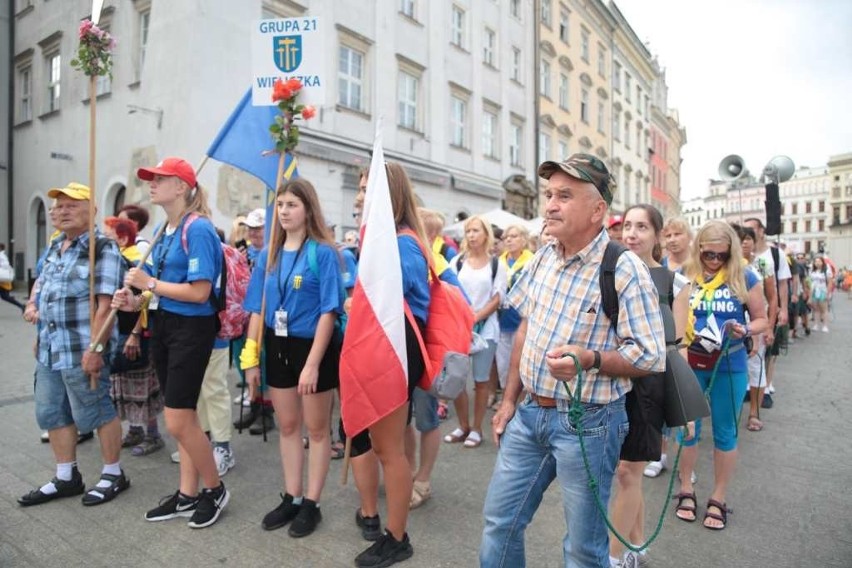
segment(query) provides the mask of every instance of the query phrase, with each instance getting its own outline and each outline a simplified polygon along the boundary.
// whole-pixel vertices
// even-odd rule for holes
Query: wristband
[[[259,351],[257,341],[253,339],[247,339],[240,355],[240,369],[245,370],[259,366],[260,362],[259,359]]]
[[[130,332],[130,335],[138,337],[141,336],[141,332],[135,330]]]

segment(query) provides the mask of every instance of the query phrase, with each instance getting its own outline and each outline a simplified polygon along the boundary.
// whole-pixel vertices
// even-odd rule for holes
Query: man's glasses
[[[706,262],[711,262],[717,260],[722,263],[727,262],[730,257],[730,252],[701,251],[701,259]]]

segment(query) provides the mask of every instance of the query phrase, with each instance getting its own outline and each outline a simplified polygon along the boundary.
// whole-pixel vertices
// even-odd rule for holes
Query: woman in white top
[[[817,256],[813,262],[813,267],[810,274],[811,288],[811,307],[816,310],[818,319],[816,328],[825,332],[829,331],[827,325],[828,299],[833,285],[833,275],[830,268],[826,264],[822,256]]]
[[[443,439],[448,443],[463,442],[465,448],[476,448],[482,443],[482,423],[484,419],[489,393],[489,378],[500,333],[497,311],[506,289],[507,281],[506,266],[490,253],[494,240],[490,224],[481,217],[474,216],[467,219],[464,226],[465,236],[461,246],[461,254],[451,264],[453,270],[457,272],[459,280],[468,297],[475,312],[475,331],[486,341],[487,347],[471,355],[472,371],[475,387],[473,423],[469,422],[469,403],[466,389],[454,402],[460,425]]]

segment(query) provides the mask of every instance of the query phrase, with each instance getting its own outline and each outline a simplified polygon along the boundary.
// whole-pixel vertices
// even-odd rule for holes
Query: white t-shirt
[[[690,283],[688,278],[682,274],[678,272],[674,272],[674,280],[672,289],[674,298],[677,298],[680,293],[683,289],[686,286]]]
[[[463,263],[461,270],[457,269],[455,258],[451,265],[453,271],[457,271],[459,280],[471,303],[471,307],[476,311],[481,309],[496,295],[500,296],[501,304],[508,285],[506,265],[499,261],[496,275],[492,282],[491,259],[482,268],[476,269],[472,268],[466,259]],[[500,334],[498,316],[496,311],[487,318],[480,334],[484,339],[498,342]]]
[[[775,265],[770,245],[765,251],[756,255],[754,263],[755,267],[758,268],[758,273],[763,272],[763,277],[772,276],[776,276]],[[791,280],[792,276],[789,265],[786,261],[786,257],[784,253],[779,250],[779,264],[777,276],[777,283],[786,280]],[[761,270],[760,265],[763,265]]]

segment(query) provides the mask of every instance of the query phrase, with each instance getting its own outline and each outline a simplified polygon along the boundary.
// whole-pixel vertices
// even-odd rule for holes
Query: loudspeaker
[[[770,235],[778,235],[782,233],[781,212],[782,211],[779,192],[779,187],[777,183],[770,183],[765,186],[765,199],[766,225],[765,234]]]

